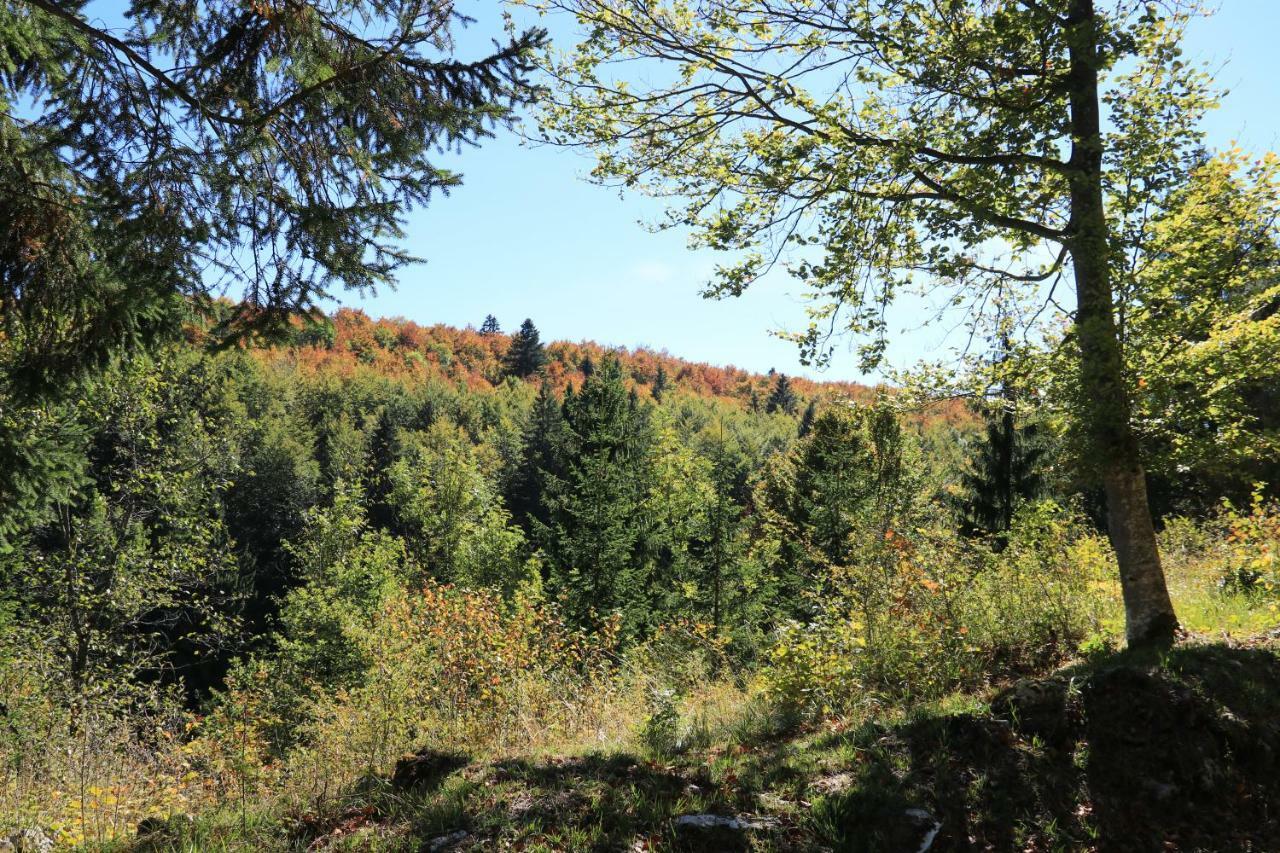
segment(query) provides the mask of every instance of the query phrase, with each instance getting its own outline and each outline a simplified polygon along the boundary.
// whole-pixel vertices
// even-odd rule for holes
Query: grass
[[[405,851],[428,849],[434,840],[455,837],[462,848],[531,850],[815,850],[866,851],[911,849],[934,822],[940,825],[932,850],[1280,850],[1280,827],[1268,804],[1280,799],[1280,777],[1273,771],[1280,752],[1280,662],[1272,639],[1257,638],[1246,643],[1193,640],[1163,654],[1104,653],[988,696],[956,696],[880,720],[831,720],[801,727],[750,701],[728,714],[721,696],[714,736],[675,755],[663,757],[618,749],[473,761],[433,787],[400,791],[387,778],[362,779],[319,811],[214,811],[144,841],[104,848],[112,850],[218,851],[263,850]],[[757,827],[714,835],[681,831],[675,821],[684,814],[739,815]],[[911,809],[923,810],[930,820],[909,817]]]

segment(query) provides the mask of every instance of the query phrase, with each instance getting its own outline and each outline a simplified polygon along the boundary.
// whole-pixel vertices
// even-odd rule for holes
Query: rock
[[[677,849],[689,849],[703,851],[739,851],[748,849],[747,831],[768,829],[776,823],[773,819],[762,817],[731,816],[711,814],[680,815],[673,823],[678,843]]]
[[[17,853],[51,853],[55,848],[55,842],[41,830],[36,828],[27,828],[11,834],[4,838],[3,843],[9,846],[0,845],[0,850],[11,850]]]
[[[470,840],[471,836],[466,830],[458,830],[452,833],[434,838],[427,842],[426,849],[432,853],[437,853],[437,851],[446,851],[455,849]]]
[[[683,815],[676,819],[675,824],[677,829],[707,830],[712,829],[724,829],[739,831],[749,828],[747,823],[735,817],[710,814]]]
[[[912,808],[905,811],[904,815],[922,830],[919,846],[915,848],[915,853],[928,853],[942,827],[942,823],[938,821],[928,812],[922,809]]]
[[[1049,746],[1062,747],[1074,739],[1075,722],[1068,706],[1069,682],[1062,678],[1020,681],[997,696],[991,703],[992,716],[1007,720],[1022,734],[1038,737]]]
[[[413,788],[432,788],[439,784],[446,776],[466,766],[469,762],[467,756],[457,753],[443,752],[427,749],[413,755],[404,757],[397,762],[391,780],[392,787],[398,790],[407,790]]]
[[[834,774],[818,778],[809,786],[817,792],[824,795],[839,794],[853,787],[855,779],[851,773],[845,772],[839,772]]]

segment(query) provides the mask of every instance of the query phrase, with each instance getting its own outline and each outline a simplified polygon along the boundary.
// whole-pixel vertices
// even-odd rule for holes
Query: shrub
[[[494,592],[465,590],[431,582],[417,592],[393,594],[385,601],[370,630],[360,637],[361,651],[369,663],[364,679],[352,687],[318,695],[312,704],[302,744],[289,755],[292,776],[306,788],[321,780],[326,787],[371,774],[386,774],[404,752],[424,748],[462,751],[472,755],[529,748],[535,744],[577,737],[593,729],[612,690],[614,632],[607,630],[592,636],[570,629],[552,608],[519,595],[510,603]]]
[[[1013,674],[1060,660],[1073,653],[1084,638],[1099,630],[1115,598],[1113,561],[1108,545],[1076,515],[1050,502],[1027,505],[1017,516],[1005,549],[998,553],[959,538],[948,525],[922,526],[906,531],[888,530],[881,541],[866,543],[857,562],[832,568],[830,587],[843,593],[831,598],[817,618],[806,622],[788,622],[778,628],[762,679],[765,691],[783,706],[820,714],[847,713],[863,705],[933,699],[1000,674]]]

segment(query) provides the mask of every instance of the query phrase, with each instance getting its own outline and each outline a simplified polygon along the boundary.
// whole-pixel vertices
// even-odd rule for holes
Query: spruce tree
[[[1005,547],[1017,504],[1038,495],[1044,483],[1037,468],[1045,451],[1038,441],[1034,425],[1020,427],[1016,422],[1018,380],[1009,372],[1015,363],[1013,342],[1006,331],[995,338],[995,351],[992,361],[993,371],[1002,378],[999,395],[999,408],[986,414],[985,440],[977,446],[968,469],[960,475],[963,494],[959,501],[960,525],[966,535],[992,537],[993,546],[999,551]]]
[[[766,413],[784,412],[789,415],[794,415],[798,405],[798,399],[792,389],[788,378],[783,374],[778,374],[774,387],[766,403]]]
[[[699,543],[705,579],[703,585],[707,589],[709,615],[714,628],[718,631],[726,625],[729,608],[736,603],[740,611],[744,604],[740,587],[740,576],[743,569],[743,541],[740,535],[743,524],[743,511],[733,498],[739,479],[738,463],[729,452],[724,439],[723,423],[711,459],[711,481],[713,496],[706,509],[703,536]]]
[[[521,452],[518,465],[507,489],[507,504],[516,522],[530,532],[536,523],[544,526],[549,522],[545,499],[546,484],[552,479],[564,477],[566,429],[561,403],[548,383],[544,381],[540,386],[523,431]]]
[[[651,386],[651,395],[655,402],[661,403],[669,384],[669,379],[667,374],[663,365],[659,364],[657,368],[653,382]]]
[[[479,330],[480,334],[487,336],[495,335],[501,332],[500,324],[494,315],[487,314]]]
[[[0,304],[4,305],[6,351],[23,379],[52,385],[123,344],[180,331],[191,299],[216,314],[211,298],[230,289],[242,293],[244,304],[221,315],[223,333],[286,333],[292,314],[314,314],[334,281],[358,291],[393,282],[396,270],[413,259],[400,246],[404,213],[459,184],[458,174],[433,162],[439,150],[484,139],[535,92],[526,78],[545,32],[525,30],[470,62],[453,55],[450,29],[461,20],[446,3],[390,4],[371,0],[281,7],[219,0],[188,4],[130,0],[115,7],[125,25],[108,28],[84,2],[20,0],[0,7],[4,73],[0,77],[0,209],[7,211],[0,246]]]
[[[645,522],[641,512],[649,478],[650,429],[645,411],[636,405],[625,385],[620,364],[615,357],[607,357],[576,393],[567,393],[563,407],[565,430],[562,460],[563,474],[548,476],[541,499],[547,522],[534,521],[535,536],[548,558],[551,587],[563,600],[568,616],[579,625],[597,625],[613,611],[628,611],[631,615],[623,630],[635,634],[640,618],[632,604],[647,598],[649,579],[643,556]]]
[[[531,319],[526,319],[512,339],[504,360],[504,371],[506,375],[527,378],[538,373],[546,363],[546,355],[537,329]]]
[[[811,432],[816,415],[816,401],[811,400],[808,404],[801,418],[797,431],[797,437],[802,439],[808,436]]]
[[[1005,547],[1017,505],[1040,494],[1043,488],[1043,478],[1038,468],[1044,453],[1033,425],[1018,426],[1011,401],[1006,400],[997,413],[987,417],[984,441],[977,445],[968,470],[961,474],[961,483],[964,493],[960,501],[961,528],[967,535],[991,536],[995,548],[1000,551]]]

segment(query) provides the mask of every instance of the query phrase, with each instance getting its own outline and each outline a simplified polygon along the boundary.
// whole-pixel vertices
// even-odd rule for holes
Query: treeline
[[[585,379],[583,364],[597,364],[608,354],[620,360],[628,383],[659,400],[668,389],[735,401],[756,410],[768,409],[780,378],[775,374],[760,374],[733,367],[692,362],[646,348],[608,348],[592,342],[544,341],[530,320],[506,334],[496,318],[490,317],[477,328],[440,325],[425,326],[400,318],[371,318],[357,309],[340,309],[327,319],[307,324],[296,324],[288,336],[288,347],[259,353],[264,360],[287,360],[301,371],[350,375],[368,371],[406,380],[440,379],[483,393],[509,376],[524,379],[536,373],[558,391]],[[800,377],[785,377],[781,385],[796,401],[835,396],[865,402],[874,397],[874,389],[852,382],[817,382]],[[972,417],[964,405],[950,402],[921,413],[922,418],[960,424],[971,422]],[[540,345],[537,365],[510,363],[511,343],[520,339],[527,334]],[[788,402],[785,393],[773,405]]]

